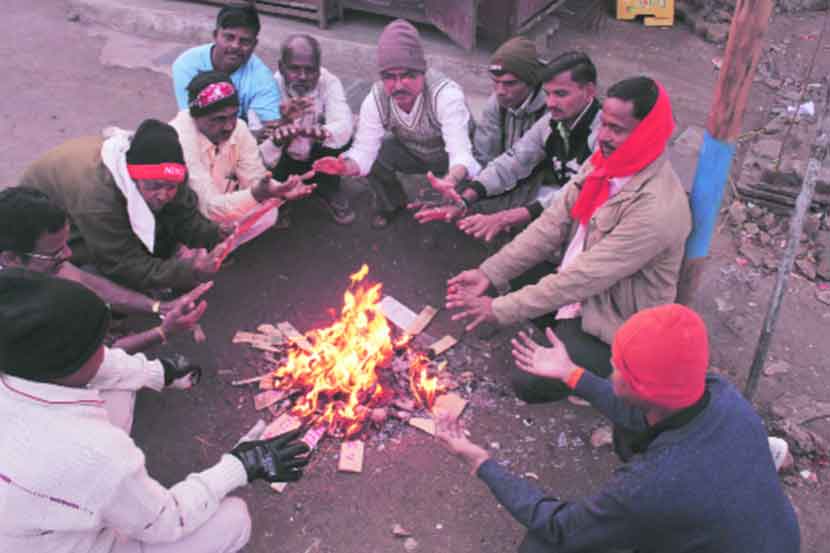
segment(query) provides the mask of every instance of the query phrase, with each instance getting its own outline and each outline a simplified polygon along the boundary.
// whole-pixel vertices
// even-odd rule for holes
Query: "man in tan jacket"
[[[611,371],[609,346],[618,327],[633,314],[645,308],[674,302],[686,238],[692,226],[688,199],[664,152],[674,127],[668,95],[659,84],[645,76],[621,81],[610,88],[603,106],[597,149],[550,207],[537,220],[498,253],[485,260],[478,269],[465,271],[448,282],[447,307],[460,310],[453,319],[470,319],[468,330],[483,322],[508,324],[532,318],[539,327],[553,327],[576,364],[607,378]],[[560,383],[514,371],[513,384],[519,397],[530,402],[559,400],[568,395],[568,389]],[[563,262],[552,272],[541,273],[538,266],[564,250]],[[495,299],[485,294],[490,288],[503,289],[510,285],[513,291]]]

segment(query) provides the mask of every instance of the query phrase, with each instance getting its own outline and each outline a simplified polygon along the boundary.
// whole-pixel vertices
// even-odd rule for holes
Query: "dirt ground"
[[[254,330],[259,323],[289,320],[302,331],[329,321],[328,308],[338,308],[349,274],[365,262],[371,267],[370,278],[383,282],[385,291],[416,310],[427,304],[442,306],[446,278],[482,261],[487,249],[443,224],[420,226],[404,217],[383,233],[369,229],[368,193],[359,181],[351,183],[359,219],[350,227],[337,227],[311,202],[296,206],[291,229],[271,233],[246,247],[218,277],[203,326],[209,338],[201,347],[179,337],[165,348],[190,354],[208,369],[204,383],[189,393],[143,394],[139,400],[134,436],[146,453],[151,474],[169,485],[216,461],[256,419],[249,389],[230,387],[230,380],[258,374],[259,356],[230,339],[237,330]],[[278,551],[342,553],[403,551],[403,543],[390,533],[396,522],[411,530],[419,551],[434,553],[468,551],[487,553],[514,551],[522,535],[522,530],[459,461],[418,430],[390,423],[381,433],[369,433],[363,474],[336,473],[338,446],[325,440],[304,480],[278,495],[259,482],[241,491],[255,517],[250,553]],[[29,160],[67,138],[97,132],[106,125],[133,127],[146,116],[169,118],[175,109],[168,77],[158,72],[102,64],[100,56],[106,39],[90,36],[89,29],[69,19],[63,0],[6,0],[2,21],[0,108],[5,136],[0,145],[0,184],[12,185]],[[461,392],[472,401],[463,418],[474,439],[519,473],[533,473],[555,496],[576,498],[598,488],[618,463],[608,448],[592,449],[588,436],[602,421],[591,409],[562,404],[529,407],[512,398],[506,378],[512,329],[505,329],[486,339],[466,334],[454,357],[455,370],[475,369],[478,377]],[[658,77],[674,97],[679,129],[704,125],[717,75],[711,60],[722,52],[681,27],[649,31],[638,25],[609,21],[599,33],[585,34],[572,24],[579,10],[564,10],[556,47],[585,48],[596,58],[604,84],[640,71]],[[712,339],[713,363],[743,386],[774,280],[739,264],[731,228],[720,225],[702,289],[694,304],[707,321]],[[816,284],[792,276],[769,358],[788,362],[788,372],[762,379],[757,400],[760,411],[789,396],[815,403],[829,398],[827,333],[830,309],[815,299]],[[817,483],[790,474],[786,488],[799,512],[805,553],[821,553],[830,537],[827,515],[830,469],[811,464]],[[781,68],[801,81],[814,40],[827,13],[775,17],[768,41],[780,45]],[[744,124],[747,131],[763,125],[774,91],[756,84]],[[443,309],[428,331],[435,336],[463,333]],[[810,422],[809,428],[830,439],[830,418]],[[820,59],[813,78],[827,76],[830,59]],[[139,327],[149,322],[135,319],[129,324]]]

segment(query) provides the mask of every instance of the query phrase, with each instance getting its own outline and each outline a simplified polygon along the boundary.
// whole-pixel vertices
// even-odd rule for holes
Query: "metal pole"
[[[751,400],[757,389],[761,372],[765,362],[774,330],[776,325],[787,281],[792,270],[803,228],[804,219],[812,201],[817,176],[822,163],[827,156],[830,137],[830,120],[827,116],[830,108],[830,92],[826,92],[822,111],[819,117],[816,141],[811,152],[801,190],[797,199],[790,225],[789,240],[783,257],[779,266],[776,282],[758,342],[744,392],[747,399]]]

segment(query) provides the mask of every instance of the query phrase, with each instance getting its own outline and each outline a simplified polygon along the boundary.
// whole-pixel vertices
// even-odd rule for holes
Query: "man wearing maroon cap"
[[[383,228],[407,205],[407,196],[395,173],[426,174],[431,182],[446,180],[456,185],[478,173],[480,166],[473,155],[470,133],[471,117],[460,85],[433,70],[428,70],[418,30],[407,21],[399,19],[390,23],[381,34],[378,45],[378,66],[380,78],[362,104],[353,147],[338,157],[325,157],[317,160],[313,166],[319,172],[344,176],[367,176],[377,202],[372,227]],[[439,180],[433,173],[445,176]]]
[[[513,343],[513,355],[520,368],[539,377],[561,381],[618,425],[639,435],[632,445],[636,455],[626,462],[600,490],[582,499],[564,500],[545,493],[537,484],[512,474],[466,437],[458,422],[443,418],[438,422],[438,435],[452,452],[463,458],[511,514],[529,530],[518,551],[524,552],[619,551],[682,553],[795,553],[799,551],[799,529],[796,515],[779,482],[762,422],[751,406],[727,380],[715,374],[707,374],[709,350],[705,324],[696,312],[675,303],[640,311],[619,328],[612,345],[613,374],[610,382],[576,366],[551,329],[546,329],[551,348],[539,346],[523,333]]]

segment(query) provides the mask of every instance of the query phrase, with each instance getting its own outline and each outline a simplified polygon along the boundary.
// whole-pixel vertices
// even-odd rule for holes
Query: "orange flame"
[[[295,347],[289,350],[287,362],[275,371],[279,388],[300,396],[294,403],[292,414],[304,419],[313,419],[314,425],[327,424],[331,433],[342,433],[349,436],[359,431],[368,417],[370,408],[379,404],[387,394],[378,379],[378,370],[389,362],[397,347],[403,347],[410,339],[404,335],[405,342],[393,343],[391,329],[380,307],[382,284],[362,284],[370,269],[364,264],[358,271],[350,276],[350,287],[344,294],[344,301],[339,318],[327,327],[305,333],[312,346],[309,352]],[[438,388],[437,379],[428,375],[428,360],[425,356],[413,353],[414,360],[409,367],[410,390],[420,406],[431,406]]]

